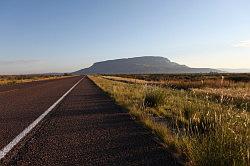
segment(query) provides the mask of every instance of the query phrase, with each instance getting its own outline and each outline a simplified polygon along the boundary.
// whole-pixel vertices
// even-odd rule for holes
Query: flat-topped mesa
[[[145,56],[141,57],[127,58],[120,59],[110,60],[94,63],[91,67],[87,68],[74,72],[74,74],[141,74],[174,73],[204,73],[215,72],[219,72],[219,70],[212,69],[206,68],[191,68],[185,65],[181,65],[177,63],[173,62],[172,62],[168,59],[164,57],[156,56]]]

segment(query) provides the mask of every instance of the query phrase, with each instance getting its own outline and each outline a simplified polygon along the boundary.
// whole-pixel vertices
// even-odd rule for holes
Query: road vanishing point
[[[93,82],[86,76],[71,77],[53,80],[41,81],[10,86],[4,86],[0,87],[0,152],[0,165],[14,166],[25,165],[46,165],[50,166],[63,165],[148,165],[179,165],[171,153],[161,144],[155,139],[155,135],[138,122],[127,112],[118,105]]]

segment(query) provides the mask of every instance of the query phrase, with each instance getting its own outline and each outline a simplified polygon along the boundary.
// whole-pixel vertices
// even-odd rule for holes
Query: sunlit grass
[[[92,80],[105,91],[113,97],[117,102],[119,104],[126,108],[164,141],[166,145],[173,153],[177,153],[185,162],[194,165],[249,165],[250,133],[250,120],[249,113],[242,110],[236,109],[232,106],[214,102],[207,100],[206,96],[202,97],[197,97],[191,94],[187,91],[174,90],[169,88],[162,88],[153,86],[138,84],[132,84],[105,79],[101,77],[91,76]],[[153,103],[157,103],[156,100],[162,100],[158,104],[150,104],[150,107],[145,106],[145,102],[146,96],[151,96],[150,99]]]
[[[230,105],[237,108],[246,110],[250,112],[250,82],[235,82],[227,80],[219,79],[215,76],[214,80],[209,79],[204,81],[201,76],[193,80],[187,81],[185,77],[182,75],[181,79],[172,78],[174,79],[172,81],[169,77],[166,81],[163,78],[158,80],[154,78],[150,81],[151,75],[141,75],[143,76],[137,75],[121,75],[117,76],[101,76],[110,80],[111,80],[129,83],[147,85],[152,85],[179,90],[186,90],[192,95],[198,97],[205,98],[205,99],[226,105]],[[248,75],[246,75],[246,79],[248,79]],[[146,80],[142,80],[143,77]]]

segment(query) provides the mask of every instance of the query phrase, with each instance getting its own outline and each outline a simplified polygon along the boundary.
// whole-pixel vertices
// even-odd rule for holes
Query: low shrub
[[[147,88],[145,93],[145,97],[143,103],[143,104],[145,107],[149,107],[153,108],[163,105],[165,100],[165,95],[164,91],[161,90],[161,89],[154,87],[152,88]]]

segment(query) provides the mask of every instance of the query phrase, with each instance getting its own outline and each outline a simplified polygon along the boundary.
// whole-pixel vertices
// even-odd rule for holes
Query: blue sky
[[[250,68],[250,0],[150,0],[33,0],[0,0],[0,74],[40,73],[41,72],[69,72],[88,66],[97,61],[119,58],[150,55],[163,56],[168,58],[173,61],[193,67],[236,68]]]

